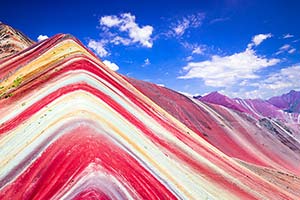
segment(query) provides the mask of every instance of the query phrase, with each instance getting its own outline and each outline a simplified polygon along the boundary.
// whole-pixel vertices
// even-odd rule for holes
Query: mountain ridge
[[[269,99],[267,101],[277,107],[287,112],[292,113],[300,113],[300,91],[291,90],[290,92],[277,96],[272,97]]]
[[[282,97],[286,97],[289,93],[281,96],[272,98],[274,103],[272,103],[272,100],[254,99],[248,99],[234,98],[232,99],[224,95],[217,92],[213,92],[199,98],[197,98],[198,100],[210,103],[218,104],[237,111],[247,113],[257,118],[269,117],[274,118],[279,120],[295,122],[300,123],[299,118],[300,116],[298,112],[286,112],[286,108],[293,104],[285,101],[284,107],[276,106],[276,102],[280,102],[279,104],[283,105]],[[293,98],[296,110],[300,104],[298,104],[300,97],[300,95]],[[294,91],[294,93],[299,94],[299,93]]]

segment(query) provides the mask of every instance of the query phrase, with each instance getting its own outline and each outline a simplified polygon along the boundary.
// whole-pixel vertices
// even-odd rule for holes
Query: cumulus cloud
[[[265,40],[272,37],[272,34],[270,33],[266,34],[261,34],[255,35],[252,39],[252,43],[248,44],[248,48],[252,48],[253,46],[257,46],[259,45]]]
[[[289,34],[285,34],[283,37],[284,39],[293,38],[294,36],[294,35],[287,33]]]
[[[39,35],[37,38],[38,42],[40,42],[40,41],[50,38],[46,35]]]
[[[229,96],[235,97],[252,98],[259,98],[266,99],[278,95],[289,92],[291,90],[300,90],[300,83],[298,79],[298,75],[300,72],[300,65],[293,65],[293,66],[281,68],[281,69],[268,75],[262,79],[257,80],[253,81],[248,81],[245,83],[250,89],[246,87],[239,87],[238,91],[233,92],[232,90],[228,89],[222,90],[222,94],[223,93]]]
[[[103,63],[112,70],[115,71],[117,71],[119,68],[120,67],[116,64],[107,60],[104,60]]]
[[[196,13],[198,14],[189,15],[185,17],[184,17],[171,25],[171,29],[168,33],[167,36],[171,37],[172,36],[180,37],[181,36],[185,33],[187,29],[192,28],[196,28],[202,25],[205,15],[204,13]]]
[[[267,76],[267,78],[256,83],[257,89],[250,91],[248,91],[247,95],[250,96],[254,96],[262,98],[268,98],[272,96],[280,95],[294,89],[295,90],[300,90],[300,83],[298,77],[298,76],[300,72],[300,65],[295,65],[289,67],[283,68],[278,71],[271,74]]]
[[[100,18],[100,24],[108,27],[111,27],[119,25],[121,22],[121,21],[117,16],[111,15],[113,16],[104,16]]]
[[[244,52],[236,53],[232,55],[228,56],[221,57],[217,55],[212,56],[210,60],[199,62],[190,62],[182,69],[188,72],[184,75],[178,78],[184,79],[199,78],[203,79],[205,84],[208,86],[223,87],[237,83],[237,81],[245,79],[254,79],[259,77],[254,73],[259,70],[266,67],[272,66],[278,63],[280,59],[269,59],[256,55],[255,51],[251,49],[246,49]]]
[[[184,76],[180,76],[177,78],[184,79],[198,78],[202,79],[207,86],[220,87],[226,87],[231,86],[243,80],[248,79],[256,79],[260,77],[257,74],[258,71],[264,68],[275,65],[281,61],[274,58],[268,59],[263,56],[257,55],[255,51],[248,46],[245,51],[227,56],[223,56],[213,55],[209,60],[198,62],[188,62],[186,66],[183,67],[183,71],[186,72]],[[252,41],[255,45],[260,43],[264,40],[261,38],[268,38],[259,36],[259,40],[254,37]]]
[[[126,46],[130,45],[132,41],[130,39],[119,37],[121,36],[116,36],[110,40],[110,42],[116,45],[122,44]]]
[[[151,36],[153,32],[153,27],[149,25],[143,26],[139,26],[136,22],[136,17],[130,13],[124,13],[118,16],[114,15],[104,16],[100,18],[100,26],[105,28],[105,29],[109,28],[110,29],[115,28],[120,32],[111,35],[116,35],[112,38],[112,43],[117,44],[130,45],[136,43],[138,43],[145,47],[150,48],[153,46],[153,42]],[[122,37],[122,36],[118,33],[125,33],[126,35]],[[112,31],[117,31],[115,30],[109,30]]]
[[[270,75],[269,75],[267,79],[265,79],[259,87],[264,89],[279,90],[285,89],[287,88],[291,89],[300,88],[300,83],[298,77],[298,76],[300,73],[300,65],[297,65],[289,67],[285,68],[282,68],[279,72],[273,73]]]
[[[262,43],[262,42],[268,38],[272,37],[273,36],[269,33],[270,34],[259,34],[253,37],[252,42],[257,46]]]
[[[105,48],[106,41],[102,40],[101,41],[89,40],[88,47],[94,50],[98,56],[99,55],[101,57],[105,57],[109,55],[109,53]]]

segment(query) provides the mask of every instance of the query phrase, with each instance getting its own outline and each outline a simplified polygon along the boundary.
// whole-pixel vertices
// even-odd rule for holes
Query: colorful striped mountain
[[[0,199],[231,199],[297,199],[300,195],[300,136],[299,125],[294,120],[292,124],[270,118],[257,118],[243,111],[189,98],[169,89],[123,76],[111,70],[79,41],[70,35],[59,34],[43,41],[26,47],[22,51],[16,50],[14,54],[0,60]]]
[[[16,30],[9,26],[0,22],[0,59],[7,57],[16,53],[23,50],[24,49],[29,47],[35,43],[21,32],[17,30]]]

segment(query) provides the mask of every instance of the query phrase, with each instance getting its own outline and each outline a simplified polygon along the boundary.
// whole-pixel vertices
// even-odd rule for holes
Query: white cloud
[[[146,58],[144,61],[143,67],[144,66],[146,66],[151,64],[150,60],[148,59],[150,58]]]
[[[257,46],[262,43],[262,42],[268,38],[272,37],[273,36],[269,33],[270,34],[259,34],[255,36],[254,37],[252,40],[253,43]]]
[[[298,75],[300,72],[300,65],[296,65],[292,66],[283,68],[276,72],[272,73],[268,75],[262,79],[253,81],[251,82],[247,82],[246,86],[250,86],[251,89],[244,87],[240,87],[237,91],[233,92],[232,90],[227,88],[221,92],[225,94],[232,97],[252,98],[259,98],[266,99],[275,96],[280,95],[294,89],[295,90],[300,90],[300,83],[298,79]]]
[[[289,67],[283,68],[279,71],[271,74],[264,80],[262,80],[258,85],[258,89],[256,90],[260,91],[260,96],[265,97],[263,98],[279,95],[287,92],[293,89],[298,90],[300,90],[300,84],[299,77],[298,77],[300,73],[300,65],[296,65]]]
[[[284,51],[289,49],[290,47],[290,45],[286,44],[282,46],[282,48],[281,46],[279,50],[283,50]]]
[[[190,61],[194,58],[192,56],[188,56],[187,58],[186,56],[186,61]]]
[[[105,16],[100,18],[100,24],[108,27],[111,27],[119,25],[121,22],[121,21],[118,17],[113,15],[114,16]]]
[[[281,46],[277,52],[276,51],[276,55],[278,55],[282,53],[287,52],[291,54],[295,52],[296,50],[296,49],[291,47],[289,44],[284,44],[286,45]]]
[[[297,50],[294,48],[291,49],[287,52],[291,54],[293,53]]]
[[[99,55],[101,57],[105,57],[109,55],[109,52],[105,49],[105,45],[106,41],[102,40],[101,41],[89,40],[88,47],[94,50],[98,56]]]
[[[209,23],[212,24],[220,22],[223,22],[229,20],[231,19],[228,17],[221,18],[223,17],[219,18],[216,18],[210,21]]]
[[[111,62],[107,60],[104,60],[103,63],[112,70],[115,71],[117,71],[119,68],[117,64],[116,66],[116,64]]]
[[[293,66],[281,69],[279,72],[271,74],[266,80],[264,80],[260,87],[266,88],[269,89],[284,89],[289,87],[292,88],[296,87],[298,88],[300,87],[300,83],[298,77],[298,76],[300,73],[300,65],[295,65],[297,66]]]
[[[190,23],[190,27],[195,28],[196,28],[202,25],[203,21],[205,18],[205,13],[200,12],[200,13],[195,14],[187,16],[187,20],[188,19]]]
[[[254,99],[255,99],[259,98],[264,99],[264,97],[260,90],[256,89],[252,90],[246,90],[246,89],[242,87],[239,91],[236,91],[234,92],[227,89],[228,90],[224,90],[218,91],[221,93],[225,95],[233,98],[237,97],[237,98]]]
[[[199,46],[197,47],[196,47],[193,49],[192,54],[203,54],[204,52],[204,48],[203,48]]]
[[[131,40],[126,38],[123,38],[119,36],[115,36],[110,42],[116,45],[122,44],[126,46],[130,45],[131,44]]]
[[[183,36],[187,29],[192,28],[196,28],[202,25],[202,23],[205,17],[205,14],[203,13],[199,13],[197,14],[189,15],[176,22],[171,25],[171,30],[168,34],[167,32],[167,36],[174,36],[178,37]]]
[[[248,46],[248,47],[245,51],[227,56],[223,56],[213,55],[210,60],[203,61],[199,62],[190,62],[182,69],[187,73],[184,75],[177,78],[185,79],[198,78],[205,80],[203,81],[207,86],[220,87],[225,87],[232,86],[240,81],[247,79],[256,79],[260,77],[256,73],[260,70],[267,67],[272,66],[280,62],[280,60],[274,58],[268,59],[263,56],[257,55],[255,51]],[[254,44],[258,44],[257,40]]]
[[[289,38],[293,38],[294,36],[294,35],[287,33],[289,34],[286,34],[282,37],[285,39]]]
[[[150,48],[153,46],[153,42],[151,36],[153,32],[153,27],[149,25],[144,26],[140,27],[135,21],[136,17],[130,13],[124,13],[119,16],[114,15],[106,16],[100,18],[100,24],[102,27],[109,28],[117,28],[119,32],[123,33],[127,33],[126,38],[120,36],[118,32],[114,38],[111,38],[111,43],[117,44],[130,45],[136,43],[138,43],[145,47]]]
[[[206,49],[206,45],[198,44],[194,44],[186,42],[181,42],[180,44],[185,48],[191,50],[192,52],[192,54],[204,54],[204,52]]]
[[[48,36],[46,35],[39,35],[37,38],[38,42],[43,40],[48,39]]]
[[[273,34],[267,33],[269,34],[261,34],[255,35],[252,39],[252,43],[248,44],[248,48],[252,48],[253,46],[257,46],[259,45],[265,40],[273,36],[271,35]]]
[[[182,36],[187,28],[189,27],[189,21],[186,19],[184,19],[181,23],[180,21],[176,27],[173,27],[173,30],[177,36]]]

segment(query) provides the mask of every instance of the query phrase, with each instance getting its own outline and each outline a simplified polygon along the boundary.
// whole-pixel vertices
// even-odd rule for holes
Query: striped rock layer
[[[26,48],[30,47],[34,42],[23,34],[22,32],[18,31],[7,25],[0,22],[0,59],[8,57],[21,51]]]
[[[0,60],[0,199],[231,199],[298,199],[300,184],[299,173],[299,139],[291,135],[286,139],[289,147],[282,142],[287,133],[280,124],[270,121],[258,123],[231,110],[185,99],[182,104],[174,104],[168,111],[168,104],[172,97],[163,95],[176,95],[171,91],[164,93],[164,88],[159,88],[160,96],[169,97],[158,104],[150,94],[138,88],[139,84],[122,77],[108,68],[76,39],[68,35],[60,34],[34,45],[7,59]],[[280,134],[264,133],[268,129],[276,131]],[[192,121],[194,115],[198,116]]]

